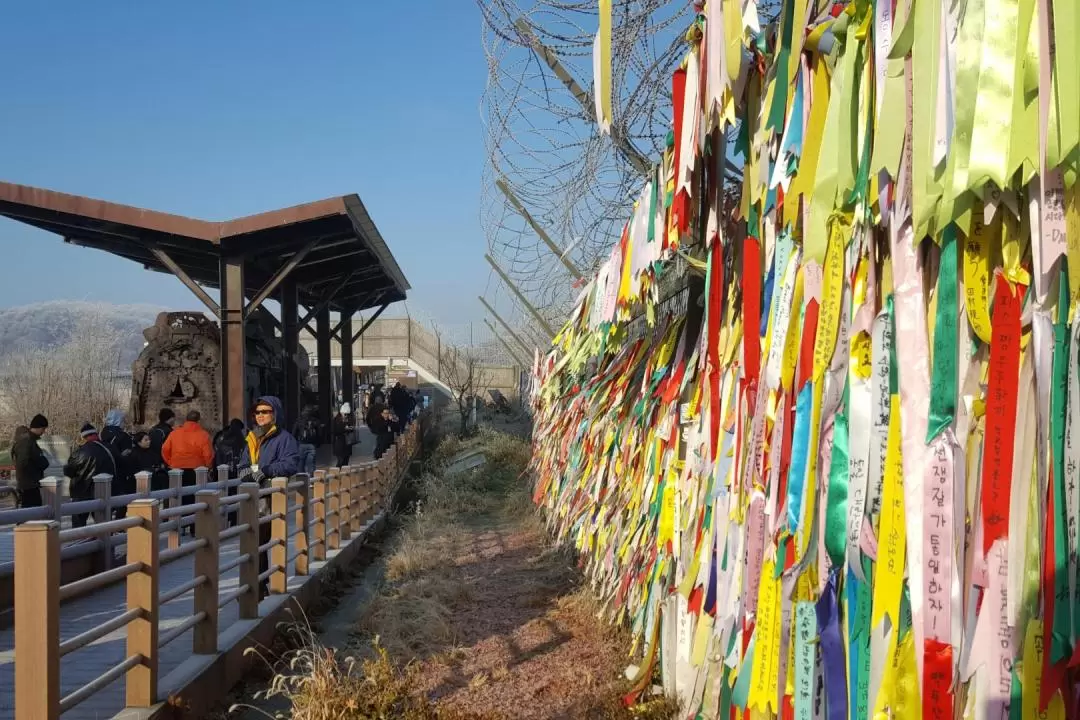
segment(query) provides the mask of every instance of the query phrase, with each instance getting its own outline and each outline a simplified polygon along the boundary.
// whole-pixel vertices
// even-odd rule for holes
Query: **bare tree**
[[[475,347],[452,345],[442,342],[440,337],[439,377],[450,390],[460,416],[460,435],[466,435],[470,432],[469,420],[476,400],[489,387],[491,380],[491,372],[481,363],[480,354]]]
[[[50,430],[73,438],[84,422],[100,423],[107,411],[122,404],[123,381],[119,378],[121,352],[116,333],[106,323],[87,321],[78,326],[63,345],[53,348],[27,348],[17,349],[0,357],[0,443],[6,443],[16,426],[28,423],[34,414],[42,413],[50,420]]]

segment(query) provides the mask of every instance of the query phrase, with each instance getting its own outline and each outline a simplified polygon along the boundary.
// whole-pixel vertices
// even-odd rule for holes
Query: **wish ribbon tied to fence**
[[[96,499],[64,504],[57,479],[45,481],[45,506],[0,513],[0,523],[22,522],[14,530],[15,717],[51,720],[75,708],[123,677],[125,685],[123,708],[154,708],[176,687],[162,688],[158,665],[166,648],[191,630],[192,654],[217,657],[223,625],[222,611],[235,601],[239,621],[259,619],[261,592],[281,596],[296,589],[289,579],[315,574],[337,551],[362,536],[390,507],[391,499],[420,447],[428,418],[423,416],[399,437],[396,444],[378,461],[270,480],[266,486],[229,476],[227,466],[217,468],[217,481],[209,482],[207,469],[199,469],[195,486],[182,486],[180,471],[171,472],[169,488],[151,492],[147,473],[137,476],[137,493],[109,498],[110,476],[95,477]],[[69,638],[60,638],[62,604],[124,580],[126,584],[126,611]],[[83,685],[69,689],[61,673],[61,659],[122,630],[127,633],[123,658]],[[191,578],[173,587],[164,587],[165,568],[193,555]],[[162,608],[182,599],[192,599],[194,612],[164,628]],[[99,557],[90,574],[72,579],[64,564],[89,554]],[[94,523],[62,530],[62,517],[91,512]],[[234,570],[240,573],[235,587],[224,589],[223,577]],[[127,508],[122,518],[109,519],[119,507]],[[222,552],[236,541],[236,553]]]

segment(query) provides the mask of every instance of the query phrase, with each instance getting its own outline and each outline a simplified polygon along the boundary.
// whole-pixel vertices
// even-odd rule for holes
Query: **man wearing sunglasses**
[[[258,398],[252,412],[253,423],[246,437],[246,442],[239,461],[240,477],[246,482],[256,482],[265,487],[272,477],[290,477],[300,470],[299,446],[295,438],[278,424],[284,417],[280,400],[272,395]],[[259,539],[260,546],[270,542],[270,523],[260,524]],[[259,558],[259,573],[264,573],[269,567],[267,554],[263,552]],[[268,594],[267,584],[265,580],[260,586],[260,600]],[[260,506],[260,513],[264,514],[268,509]]]

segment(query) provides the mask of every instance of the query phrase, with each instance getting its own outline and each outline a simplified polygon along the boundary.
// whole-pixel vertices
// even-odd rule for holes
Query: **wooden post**
[[[93,513],[94,523],[102,523],[110,520],[112,512],[112,476],[108,474],[98,474],[93,477],[95,499],[102,501],[104,505],[102,509]],[[112,568],[114,557],[111,533],[99,537],[102,544],[101,559],[101,568],[103,572]]]
[[[170,508],[174,508],[182,505],[182,499],[179,494],[182,488],[182,478],[183,472],[179,469],[170,469],[168,473],[169,479],[169,488],[172,493],[166,505]],[[179,523],[183,518],[176,518],[177,525],[176,529],[170,531],[168,535],[168,549],[175,549],[180,546],[181,538],[181,528]]]
[[[318,561],[325,560],[327,551],[326,544],[326,490],[325,471],[317,469],[314,473],[314,479],[312,490],[313,523],[311,527],[312,543],[311,553],[312,559]]]
[[[349,513],[350,534],[359,534],[363,525],[362,511],[363,513],[363,468],[358,465],[351,466],[351,474],[352,480],[350,498],[351,496],[351,505]]]
[[[136,493],[141,497],[149,497],[151,490],[150,484],[151,480],[151,473],[143,471],[135,474],[136,486]]]
[[[197,512],[195,520],[195,532],[197,540],[205,540],[207,544],[195,551],[193,577],[205,576],[208,581],[194,589],[193,609],[196,614],[204,612],[206,617],[193,628],[193,652],[197,654],[215,654],[217,650],[219,608],[218,603],[219,596],[220,506],[220,491],[204,490],[196,493],[196,503],[205,503],[208,509]]]
[[[340,478],[340,492],[339,513],[340,543],[344,544],[351,539],[352,521],[352,512],[354,473],[352,466],[347,466],[341,469]]]
[[[271,521],[271,539],[278,542],[269,550],[269,566],[278,568],[269,577],[269,591],[276,594],[283,594],[287,592],[287,576],[288,530],[287,510],[288,502],[288,478],[282,477],[276,477],[271,480],[271,485],[276,492],[271,497],[271,514],[280,516]]]
[[[143,523],[127,530],[127,563],[139,563],[142,568],[127,577],[127,610],[139,609],[143,613],[127,626],[126,656],[141,656],[143,661],[126,673],[126,706],[134,708],[149,708],[157,702],[159,620],[159,500],[146,498],[136,500],[128,506],[128,515],[141,518]]]
[[[327,551],[340,548],[340,512],[341,490],[340,474],[337,468],[329,468],[328,473],[328,481],[329,495],[326,524]]]
[[[247,496],[239,504],[239,521],[241,525],[246,525],[247,529],[240,535],[239,552],[248,556],[248,560],[240,565],[239,585],[247,587],[247,592],[238,598],[240,619],[256,619],[259,615],[259,569],[259,485],[255,483],[242,483],[239,488],[239,493]]]
[[[18,525],[14,531],[15,561],[14,603],[15,635],[15,717],[54,720],[60,717],[59,589],[60,581],[60,556],[59,523],[54,521],[34,521]]]
[[[51,518],[59,523],[62,522],[61,509],[63,498],[62,488],[63,482],[62,478],[53,477],[43,478],[40,484],[41,486],[42,499],[43,505],[51,509]]]
[[[196,479],[196,487],[199,489],[196,491],[205,489],[209,479],[209,472],[207,468],[200,466],[195,469]]]
[[[297,553],[294,565],[294,573],[299,576],[306,576],[309,571],[309,553],[308,538],[311,528],[311,489],[308,474],[298,474],[295,479],[303,482],[294,494],[294,503],[300,507],[295,513],[294,521],[298,531],[295,537],[295,542]]]

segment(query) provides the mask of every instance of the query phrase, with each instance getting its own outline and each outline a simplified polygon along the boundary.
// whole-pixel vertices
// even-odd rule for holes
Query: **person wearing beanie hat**
[[[50,463],[49,459],[40,448],[38,441],[48,427],[48,421],[43,415],[37,414],[31,419],[29,427],[21,426],[16,429],[12,443],[11,452],[16,480],[16,496],[19,507],[37,507],[42,505],[41,482]]]
[[[332,451],[335,458],[335,465],[340,468],[349,464],[352,448],[352,443],[350,435],[354,428],[351,418],[351,406],[346,403],[341,406],[339,411],[332,420],[331,428],[332,444]]]
[[[107,474],[117,478],[119,464],[117,459],[105,444],[101,442],[97,430],[93,424],[86,422],[80,430],[81,443],[73,451],[64,467],[64,474],[70,479],[69,494],[73,501],[94,499],[94,475]],[[84,527],[87,521],[88,513],[72,515],[72,527]]]

